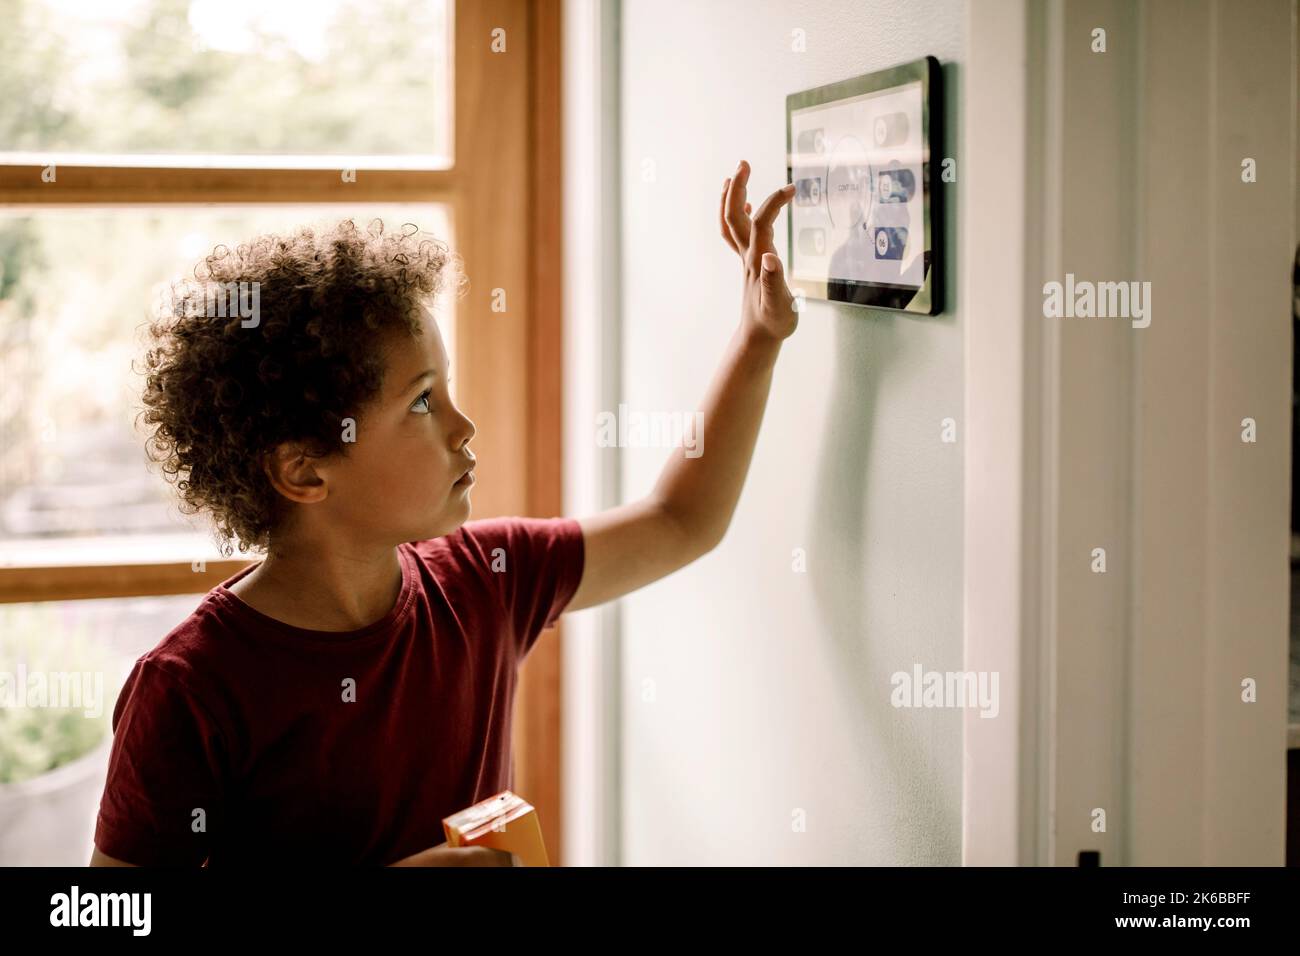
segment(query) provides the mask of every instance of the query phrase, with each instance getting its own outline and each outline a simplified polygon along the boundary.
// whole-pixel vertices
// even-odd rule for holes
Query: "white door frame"
[[[564,299],[564,514],[577,515],[599,512],[619,503],[618,458],[593,440],[598,412],[618,406],[620,309],[619,44],[620,3],[615,0],[563,0]],[[620,863],[620,604],[616,602],[566,615],[564,624],[562,724],[565,862],[574,866],[614,866]]]
[[[995,720],[968,711],[964,721],[963,861],[968,864],[1074,864],[1081,849],[1100,849],[1103,864],[1277,864],[1282,862],[1285,782],[1291,359],[1289,265],[1295,242],[1295,0],[1264,0],[1244,18],[1218,0],[983,1],[971,5],[964,127],[963,291],[969,322],[966,334],[965,641],[966,669],[999,672],[1002,706]],[[1151,280],[1152,326],[1136,330],[1115,319],[1044,319],[1042,282],[1069,272],[1094,281]],[[1258,181],[1243,185],[1237,168],[1244,155],[1257,160]],[[1258,681],[1258,702],[1242,703],[1239,684],[1247,676]],[[1258,441],[1241,442],[1242,418],[1258,421]],[[1107,29],[1107,52],[1091,50],[1092,29]],[[1106,548],[1106,574],[1093,572],[1093,547]],[[1104,833],[1092,828],[1098,808],[1107,814]]]

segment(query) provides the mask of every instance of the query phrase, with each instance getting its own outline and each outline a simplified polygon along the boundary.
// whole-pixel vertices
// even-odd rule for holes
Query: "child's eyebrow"
[[[429,368],[419,373],[407,384],[403,390],[404,392],[412,388],[423,379],[427,377],[437,377],[437,370],[433,368]],[[450,369],[450,363],[448,363],[448,369]]]

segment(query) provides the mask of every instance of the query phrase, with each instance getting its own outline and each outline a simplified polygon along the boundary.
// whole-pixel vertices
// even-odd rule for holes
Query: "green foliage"
[[[0,138],[0,151],[60,151],[102,153],[228,153],[401,154],[446,151],[441,131],[449,113],[450,92],[434,83],[448,58],[445,4],[436,0],[349,0],[337,9],[323,4],[319,15],[328,17],[320,56],[308,56],[286,37],[254,20],[250,49],[209,49],[190,19],[191,0],[151,0],[124,22],[91,3],[74,17],[57,19],[40,0],[0,0]]]
[[[112,656],[83,629],[70,629],[57,622],[58,604],[0,606],[0,661],[5,662],[0,680],[7,683],[9,695],[26,693],[27,687],[13,687],[19,661],[23,662],[28,674],[36,671],[102,674],[104,699],[98,702],[96,716],[86,716],[87,700],[80,707],[0,706],[0,785],[33,778],[79,758],[94,749],[111,731],[111,717],[118,691]]]
[[[43,5],[24,0],[0,0],[0,102],[0,150],[18,150],[37,149],[55,142],[77,140],[84,132],[68,105],[60,102],[56,78],[67,75],[69,66],[64,46],[54,27],[52,13]]]
[[[11,299],[18,310],[17,315],[22,318],[28,318],[33,314],[34,297],[33,293],[34,281],[47,264],[36,236],[34,225],[30,219],[0,219],[0,304]]]

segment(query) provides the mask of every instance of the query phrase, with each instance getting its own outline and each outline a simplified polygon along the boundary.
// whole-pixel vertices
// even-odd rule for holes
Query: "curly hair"
[[[398,330],[421,335],[421,308],[450,283],[461,296],[467,284],[460,257],[407,222],[398,233],[385,233],[382,220],[374,219],[363,232],[350,220],[319,226],[302,226],[285,235],[263,234],[231,250],[219,244],[193,268],[194,278],[171,282],[169,299],[149,322],[141,419],[149,429],[145,454],[177,488],[182,514],[210,513],[221,553],[266,549],[285,516],[287,503],[274,489],[262,468],[263,457],[284,441],[301,441],[313,456],[345,452],[343,419],[356,416],[381,390],[384,368],[381,331]]]

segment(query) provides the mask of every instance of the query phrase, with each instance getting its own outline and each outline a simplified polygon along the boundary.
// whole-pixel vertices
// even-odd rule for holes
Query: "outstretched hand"
[[[751,219],[751,205],[746,200],[746,187],[750,171],[749,164],[742,159],[735,174],[724,181],[720,210],[720,225],[723,238],[741,258],[744,271],[744,286],[742,300],[742,321],[747,327],[780,340],[792,335],[799,320],[793,297],[785,283],[783,266],[773,243],[773,223],[779,211],[793,196],[794,187],[791,183],[767,196]]]

